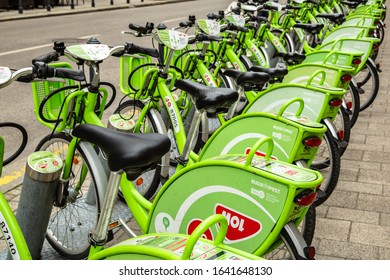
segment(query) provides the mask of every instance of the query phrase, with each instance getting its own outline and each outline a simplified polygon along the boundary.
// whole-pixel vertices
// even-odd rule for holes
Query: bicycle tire
[[[366,63],[365,67],[354,77],[358,86],[360,95],[360,111],[364,110],[371,106],[379,92],[379,87],[380,81],[378,71],[373,60],[369,58]],[[367,74],[364,74],[363,70],[368,70]],[[368,91],[368,87],[371,87]],[[363,78],[360,77],[363,76]]]
[[[382,44],[385,36],[385,27],[383,22],[382,20],[378,22],[377,29],[378,38],[380,39],[379,44],[380,45]]]
[[[15,128],[15,129],[19,130],[20,133],[22,137],[22,140],[17,150],[9,156],[3,160],[3,166],[5,166],[14,160],[22,153],[26,146],[28,141],[28,135],[27,131],[22,125],[12,122],[1,122],[0,124],[0,128],[3,127]]]
[[[343,132],[343,138],[342,140],[346,142],[348,144],[350,140],[351,134],[351,120],[350,116],[346,112],[345,108],[341,107],[334,121],[333,121],[338,132],[342,130]],[[343,155],[346,150],[348,146],[344,146],[346,147],[339,147],[340,158]]]
[[[316,207],[324,203],[330,196],[336,187],[338,180],[340,172],[341,164],[340,151],[338,146],[329,130],[327,130],[323,136],[323,140],[315,158],[309,167],[310,168],[319,171],[323,175],[324,179],[321,185],[320,189],[323,193],[323,196],[318,196],[314,204]]]
[[[296,226],[294,231],[294,233],[289,233],[284,227],[280,233],[280,238],[282,242],[278,247],[274,248],[261,257],[263,257],[268,260],[302,260],[303,256],[300,255],[299,252],[303,253],[305,247],[310,246],[305,239],[304,235]],[[309,207],[310,211],[311,211],[310,215],[314,214],[314,216],[310,216],[315,219],[315,213],[315,207]],[[300,241],[298,242],[293,242],[293,239]],[[312,240],[313,237],[305,237]],[[312,225],[315,226],[315,220]],[[313,229],[312,227],[314,237],[314,227]],[[290,235],[293,234],[294,236]]]
[[[154,170],[150,170],[140,175],[137,179],[133,181],[134,185],[140,194],[141,194],[147,199],[151,199],[155,194],[160,184],[161,180],[160,174],[161,170],[162,161],[161,161]],[[115,112],[120,114],[126,118],[131,117],[136,122],[137,113],[141,112],[146,105],[139,100],[134,100],[127,100],[119,105]],[[146,115],[146,120],[143,121],[143,124],[138,131],[132,131],[135,133],[163,133],[160,131],[158,131],[158,125],[155,123],[157,122],[150,112],[149,110]]]
[[[76,196],[68,195],[65,205],[59,206],[53,205],[48,226],[46,233],[46,238],[50,245],[61,255],[69,259],[79,260],[87,257],[89,252],[90,246],[88,238],[88,234],[90,230],[95,228],[100,214],[101,205],[94,171],[86,157],[83,149],[77,146],[72,166],[72,173],[73,177],[69,182],[68,190],[70,194],[74,194],[72,187],[76,185],[80,179],[81,170],[85,165],[88,169],[88,172],[83,180],[83,184],[80,192]],[[43,150],[48,150],[58,154],[64,161],[67,155],[68,146],[72,138],[64,133],[57,133],[52,135],[48,135],[42,139],[36,147],[36,151]]]
[[[282,30],[275,29],[272,29],[271,32],[275,35],[279,37],[280,42],[284,43],[283,44],[283,47],[286,49],[287,53],[291,53],[295,52],[295,45],[294,41],[289,34],[285,32],[284,34]]]
[[[340,110],[344,109],[343,112],[348,112],[350,121],[350,127],[352,128],[356,123],[357,122],[360,111],[360,95],[353,83],[350,83],[346,92],[344,99],[347,102],[351,102],[351,104],[352,104],[350,109],[344,108],[340,108]]]
[[[218,83],[219,87],[228,88],[234,89],[237,90],[234,80],[234,79],[224,75],[220,70],[217,74],[216,81],[217,79]],[[208,120],[209,136],[211,136],[221,125],[220,121],[217,116],[213,117],[209,117]],[[238,106],[237,110],[237,114],[241,113],[247,103],[246,101],[242,106]],[[214,73],[215,69],[216,68],[212,68],[210,69],[211,73]]]
[[[309,246],[311,245],[314,237],[315,232],[316,220],[316,207],[313,205],[311,205],[308,210],[304,219],[302,227],[303,227],[303,230],[300,230],[302,233],[304,239]]]

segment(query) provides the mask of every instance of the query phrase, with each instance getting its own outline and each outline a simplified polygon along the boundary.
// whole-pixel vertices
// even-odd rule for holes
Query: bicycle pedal
[[[111,231],[116,228],[118,228],[122,226],[122,224],[120,220],[116,220],[112,222],[108,225],[108,230]]]

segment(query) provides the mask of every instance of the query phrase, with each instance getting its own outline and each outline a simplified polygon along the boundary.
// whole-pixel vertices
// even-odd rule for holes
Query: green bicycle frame
[[[24,237],[19,225],[13,212],[4,196],[0,192],[0,230],[2,233],[7,244],[9,253],[14,260],[33,260],[31,255]]]

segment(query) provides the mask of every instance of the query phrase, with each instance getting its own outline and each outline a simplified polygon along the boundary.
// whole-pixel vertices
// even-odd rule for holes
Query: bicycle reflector
[[[361,63],[361,59],[359,58],[355,58],[352,60],[352,64],[355,65],[359,65]]]
[[[135,186],[139,186],[143,184],[143,178],[141,177],[137,179],[135,184],[137,185]]]
[[[316,250],[315,252],[315,247],[312,246],[308,246],[304,248],[304,253],[307,259],[312,260],[316,259],[315,258],[315,256]]]
[[[319,137],[313,136],[309,137],[308,137],[304,139],[303,138],[303,143],[306,147],[311,148],[319,147],[322,141]]]
[[[303,191],[294,198],[294,201],[297,205],[302,206],[310,206],[315,200],[317,196],[317,193],[312,190],[306,190],[304,191]]]
[[[339,130],[337,133],[338,136],[340,140],[344,140],[344,130]]]
[[[335,98],[329,101],[329,105],[332,107],[337,107],[341,106],[343,101],[341,100],[343,99]]]
[[[352,76],[347,74],[344,74],[341,78],[342,81],[345,82],[349,82],[352,78]]]

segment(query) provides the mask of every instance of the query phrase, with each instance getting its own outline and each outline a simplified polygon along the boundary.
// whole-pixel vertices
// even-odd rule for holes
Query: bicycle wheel
[[[376,31],[377,37],[378,38],[380,39],[379,45],[381,45],[384,39],[385,33],[385,27],[383,21],[381,20],[380,22],[379,20]]]
[[[11,122],[0,122],[0,134],[4,139],[7,146],[7,150],[4,156],[2,164],[4,166],[8,164],[14,160],[22,153],[26,146],[28,141],[28,134],[25,128],[21,125],[17,123]],[[8,147],[9,144],[11,148]],[[1,167],[0,170],[1,172]]]
[[[309,208],[304,220],[298,228],[292,223],[286,227],[283,228],[280,234],[280,236],[282,243],[278,246],[263,256],[261,256],[268,260],[297,260],[302,259],[302,254],[304,254],[306,247],[311,245],[312,240],[314,236],[316,213],[315,207],[312,204]]]
[[[236,89],[236,86],[233,78],[228,77],[225,75],[220,71],[217,74],[216,79],[218,86],[223,88],[227,88]],[[217,116],[213,117],[208,117],[208,126],[209,136],[211,136],[221,125],[221,123]],[[236,112],[239,113],[243,110],[246,104],[246,99],[245,97],[241,97]],[[209,72],[214,73],[215,69],[216,68],[211,68]]]
[[[152,198],[156,191],[159,186],[161,180],[160,176],[162,161],[160,161],[156,168],[148,171],[139,176],[133,183],[139,193],[143,195],[147,199]],[[141,112],[144,108],[145,104],[138,100],[128,100],[123,103],[119,105],[115,112],[120,114],[126,119],[132,119],[137,122]],[[138,130],[133,133],[161,133],[163,132],[158,130],[157,120],[153,117],[150,111],[146,115],[144,120],[142,120],[142,124]]]
[[[80,147],[76,147],[75,154],[73,158],[72,171],[71,170],[72,178],[68,181],[67,196],[64,205],[53,206],[46,234],[46,239],[57,252],[69,259],[82,259],[88,256],[90,245],[88,238],[89,231],[96,227],[101,207],[94,172],[85,156],[85,154]],[[67,156],[69,144],[72,138],[64,133],[59,133],[52,136],[48,135],[41,140],[36,148],[36,152],[45,150],[50,151],[60,156],[64,161]],[[78,192],[75,187],[80,184],[80,188]]]
[[[327,200],[334,190],[337,184],[340,172],[341,162],[339,148],[332,135],[328,129],[323,136],[321,145],[318,150],[315,158],[310,166],[311,169],[319,171],[323,175],[324,179],[321,185],[320,190],[324,193],[321,195],[319,195],[314,203],[315,207],[320,205]]]
[[[295,52],[296,49],[294,41],[289,34],[285,32],[283,34],[283,31],[278,29],[274,29],[270,31],[275,35],[279,37],[280,42],[281,42],[288,53],[292,53]]]
[[[360,95],[360,111],[367,109],[374,101],[379,91],[379,76],[378,71],[373,60],[369,58],[366,63],[363,69],[358,73],[353,78],[356,83],[358,91]]]
[[[344,107],[340,107],[340,108],[337,115],[333,121],[333,125],[339,138],[348,144],[350,140],[351,132],[351,121],[350,116],[347,112],[347,111]],[[344,153],[346,150],[348,146],[344,146],[338,147],[339,151],[339,156],[341,157]]]
[[[353,127],[357,120],[359,115],[360,109],[360,96],[357,89],[355,87],[352,83],[350,83],[346,92],[343,99],[344,101],[343,111],[349,116],[351,129]]]

